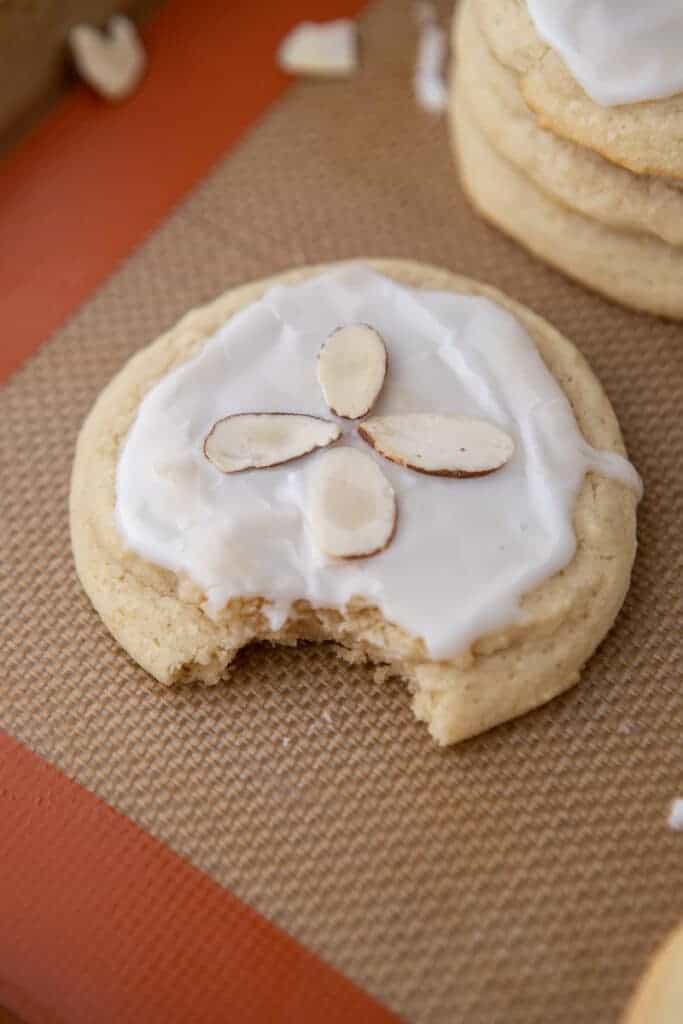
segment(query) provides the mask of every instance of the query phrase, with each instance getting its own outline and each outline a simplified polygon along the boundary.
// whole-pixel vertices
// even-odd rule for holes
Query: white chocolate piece
[[[328,556],[345,559],[367,557],[378,553],[387,547],[393,535],[396,522],[396,504],[394,491],[375,460],[363,451],[348,447],[339,447],[320,456],[314,466],[309,485],[309,521],[317,546]]]
[[[668,826],[673,831],[683,832],[683,798],[677,798],[672,801],[668,821]]]
[[[75,66],[82,79],[104,98],[113,101],[122,100],[133,92],[142,78],[147,63],[143,45],[133,22],[127,17],[116,15],[108,21],[105,32],[84,24],[74,26],[69,33],[68,40]]]
[[[355,23],[349,19],[340,19],[324,23],[302,22],[289,32],[280,45],[277,58],[279,66],[284,70],[295,74],[325,76],[345,76],[353,74],[358,67]]]
[[[335,424],[316,417],[298,414],[276,413],[244,413],[226,417],[216,422],[204,441],[204,455],[222,473],[233,473],[251,469],[272,467],[300,458],[318,448],[327,446],[339,438],[340,430]]]
[[[452,415],[420,413],[377,417],[366,421],[358,430],[360,436],[385,458],[402,466],[427,474],[450,477],[469,477],[486,475],[502,467],[511,457],[514,451],[514,443],[508,434],[485,420]]]
[[[448,89],[445,72],[448,44],[446,32],[438,25],[433,4],[423,2],[416,5],[415,11],[419,29],[416,63],[413,82],[415,97],[419,106],[431,113],[440,113],[448,107]]]
[[[343,418],[356,419],[366,415],[375,403],[384,382],[387,366],[387,355],[385,346],[379,334],[372,328],[362,323],[343,327],[332,333],[320,350],[317,363],[317,376],[326,402],[333,413]]]

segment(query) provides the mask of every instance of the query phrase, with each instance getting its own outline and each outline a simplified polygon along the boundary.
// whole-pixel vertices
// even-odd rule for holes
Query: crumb
[[[683,832],[683,798],[677,798],[672,801],[668,821],[668,825],[671,830]]]
[[[414,89],[417,102],[424,109],[432,113],[439,113],[446,109],[448,98],[448,92],[444,69],[448,46],[446,33],[437,23],[434,5],[423,1],[415,5],[414,11],[419,30],[418,47],[414,78]]]
[[[284,70],[291,73],[326,76],[350,76],[357,70],[358,62],[355,23],[350,19],[341,18],[333,21],[319,22],[304,21],[295,26],[281,42],[277,56],[278,65]]]
[[[289,737],[284,737],[282,740],[282,745],[285,749],[289,746],[290,742],[290,741]]]

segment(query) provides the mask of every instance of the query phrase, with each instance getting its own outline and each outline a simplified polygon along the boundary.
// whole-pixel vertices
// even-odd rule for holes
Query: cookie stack
[[[558,5],[548,0],[464,0],[457,8],[454,26],[455,72],[452,77],[450,116],[463,185],[479,212],[542,258],[592,288],[628,306],[673,318],[683,318],[683,91],[683,65],[675,54],[683,39],[683,17],[676,5],[648,4],[629,18],[608,0]]]

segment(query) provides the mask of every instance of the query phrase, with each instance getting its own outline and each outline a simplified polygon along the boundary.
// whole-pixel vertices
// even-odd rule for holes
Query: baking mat
[[[383,1],[361,20],[364,70],[349,82],[299,84],[53,339],[11,379],[0,397],[0,511],[2,534],[0,720],[8,731],[286,929],[410,1021],[525,1024],[614,1020],[648,952],[683,912],[683,844],[665,825],[669,802],[682,788],[681,644],[683,327],[619,310],[546,269],[472,214],[458,189],[443,122],[418,111],[410,94],[415,28],[408,5]],[[247,651],[230,686],[165,692],[130,663],[99,623],[75,579],[69,550],[66,508],[71,457],[78,427],[96,394],[127,357],[192,306],[237,283],[298,263],[364,255],[420,258],[491,282],[546,316],[577,342],[601,377],[620,417],[630,454],[646,480],[639,524],[640,547],[631,591],[617,625],[590,663],[580,686],[539,711],[452,750],[438,751],[411,716],[402,684],[373,682],[370,672],[342,664],[328,648]]]

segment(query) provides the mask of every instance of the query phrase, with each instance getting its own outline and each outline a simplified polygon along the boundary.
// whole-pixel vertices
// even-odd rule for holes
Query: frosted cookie
[[[544,703],[577,681],[582,667],[612,624],[626,592],[635,551],[635,514],[640,480],[626,459],[617,421],[599,384],[574,346],[541,319],[488,287],[418,263],[372,261],[303,269],[231,291],[196,311],[132,359],[101,395],[84,425],[77,447],[71,491],[72,542],[79,577],[106,625],[135,660],[164,685],[192,680],[212,684],[225,677],[238,650],[252,641],[332,640],[345,655],[407,680],[416,712],[439,744],[456,742]]]
[[[540,125],[638,174],[662,175],[676,180],[683,180],[683,71],[679,55],[683,46],[683,9],[667,0],[656,0],[626,14],[617,0],[575,0],[561,5],[549,0],[477,0],[477,17],[498,60],[521,74],[520,87],[525,100],[537,116]]]
[[[683,181],[683,125],[670,121],[668,111],[683,101],[683,95],[669,96],[683,81],[674,41],[683,33],[683,14],[661,0],[627,14],[612,0],[573,0],[561,6],[549,0],[464,0],[454,24],[455,64],[451,80],[450,119],[464,187],[481,213],[549,263],[597,291],[630,307],[674,318],[683,318],[683,301],[679,286],[683,253]]]
[[[507,68],[519,74],[525,74],[543,59],[549,48],[547,44],[540,38],[529,15],[525,0],[477,0],[475,7],[475,15],[479,27],[497,61]]]
[[[625,1015],[623,1024],[679,1024],[683,1019],[683,925],[673,932],[657,952],[640,981],[636,992]]]
[[[683,318],[683,250],[645,236],[611,229],[572,211],[551,198],[493,148],[472,115],[466,95],[456,88],[456,96],[451,108],[454,137],[462,184],[473,204],[483,216],[551,265],[591,288],[630,307],[673,318]]]
[[[459,17],[452,44],[456,50],[457,88],[463,91],[472,113],[491,146],[551,197],[574,211],[617,230],[645,233],[676,247],[683,244],[683,191],[663,180],[633,174],[604,159],[592,151],[565,140],[542,128],[525,103],[519,90],[518,76],[493,56],[476,20],[476,0],[465,0],[459,7]]]

